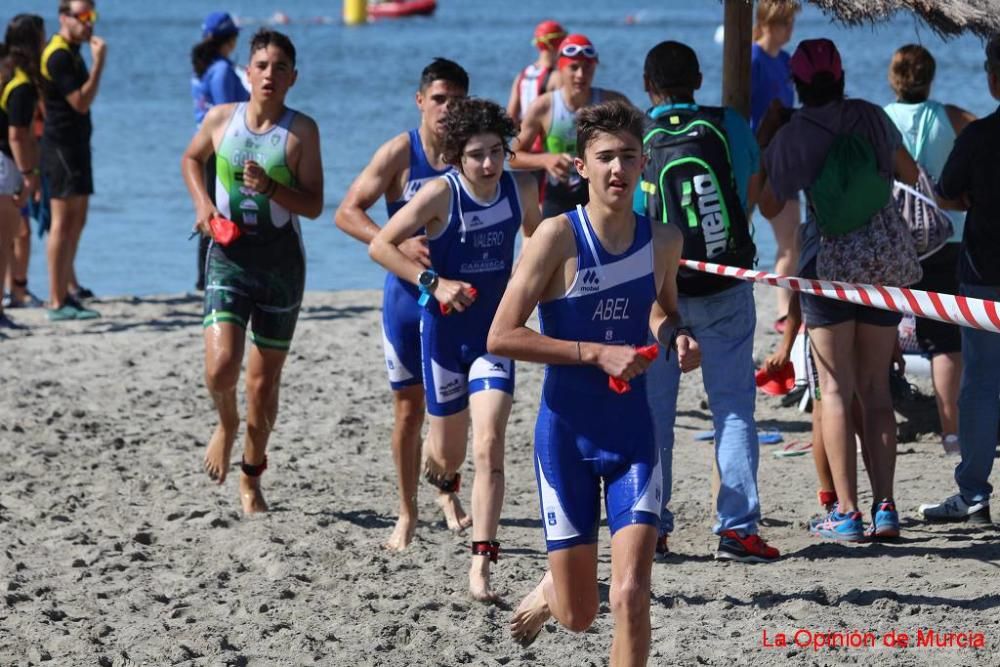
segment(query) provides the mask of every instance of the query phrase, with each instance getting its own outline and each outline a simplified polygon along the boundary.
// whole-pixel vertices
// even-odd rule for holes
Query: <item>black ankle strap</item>
[[[473,541],[471,544],[471,551],[472,555],[480,555],[489,556],[491,563],[496,563],[498,559],[499,549],[500,543],[496,541]]]
[[[265,455],[262,463],[257,465],[251,465],[246,463],[245,460],[241,459],[241,470],[247,477],[259,477],[267,468],[267,456]]]
[[[426,481],[437,488],[446,493],[456,493],[460,490],[461,473],[456,473],[449,479],[442,476],[437,476],[427,473],[425,476]]]

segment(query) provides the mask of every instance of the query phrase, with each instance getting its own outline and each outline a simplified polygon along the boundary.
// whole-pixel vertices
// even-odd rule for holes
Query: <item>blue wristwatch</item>
[[[418,285],[421,295],[418,301],[419,306],[424,307],[429,300],[433,291],[437,285],[438,281],[438,276],[436,272],[431,269],[424,269],[418,276]]]

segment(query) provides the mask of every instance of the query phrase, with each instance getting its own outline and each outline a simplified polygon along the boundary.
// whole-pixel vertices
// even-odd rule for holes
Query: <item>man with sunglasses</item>
[[[97,15],[93,0],[59,0],[59,27],[43,52],[41,62],[45,108],[45,123],[42,144],[41,168],[49,183],[51,194],[51,223],[47,249],[50,285],[48,318],[52,321],[97,318],[98,312],[81,306],[80,299],[93,297],[92,293],[80,286],[73,266],[86,218],[89,198],[93,191],[90,142],[91,130],[90,108],[96,97],[105,62],[106,48],[104,40],[92,34]],[[80,51],[83,43],[90,43],[93,65],[89,73]]]
[[[588,188],[572,164],[576,154],[576,113],[582,108],[613,99],[629,102],[621,93],[593,87],[592,83],[599,60],[597,50],[586,36],[572,33],[561,42],[557,64],[560,81],[559,88],[541,95],[529,106],[523,118],[519,135],[513,147],[516,152],[510,163],[513,169],[545,170],[547,175],[543,196],[543,217],[553,217],[588,202]],[[543,137],[545,152],[534,154],[528,151],[537,137]]]

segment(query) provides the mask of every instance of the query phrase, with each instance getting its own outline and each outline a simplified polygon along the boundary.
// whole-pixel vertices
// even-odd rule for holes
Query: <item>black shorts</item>
[[[878,326],[897,327],[902,318],[902,314],[841,301],[800,291],[800,302],[804,321],[809,328],[834,325],[853,320],[860,324]],[[812,259],[801,271],[801,278],[817,279],[816,260]]]
[[[921,280],[910,288],[954,295],[959,294],[958,266],[961,243],[948,243],[937,252],[922,261],[923,275]],[[959,326],[925,318],[916,318],[916,336],[921,352],[930,356],[961,352],[961,331]]]
[[[89,144],[78,145],[58,144],[48,140],[43,140],[41,154],[41,170],[49,182],[50,196],[57,199],[64,199],[76,196],[88,196],[94,193],[93,183],[91,152]]]
[[[589,189],[587,181],[583,181],[574,188],[570,188],[560,184],[554,185],[546,180],[542,204],[542,218],[554,217],[569,211],[574,210],[577,205],[586,205],[589,200]]]
[[[305,261],[299,233],[290,229],[270,243],[259,245],[238,242],[227,249],[212,242],[207,258],[203,326],[207,328],[219,323],[230,323],[245,329],[250,326],[252,342],[258,347],[282,350],[288,350],[295,330],[305,284]]]

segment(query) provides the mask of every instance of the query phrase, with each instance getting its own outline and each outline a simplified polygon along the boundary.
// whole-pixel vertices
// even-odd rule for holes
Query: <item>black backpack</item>
[[[723,124],[724,108],[691,106],[683,109],[671,110],[654,119],[645,115],[644,149],[649,158],[643,174],[642,190],[645,195],[647,216],[654,221],[677,225],[684,237],[683,258],[745,268],[753,268],[756,254],[748,219],[735,184],[728,139]],[[678,289],[682,295],[698,296],[716,293],[737,283],[735,279],[706,274],[681,267],[678,273]]]

